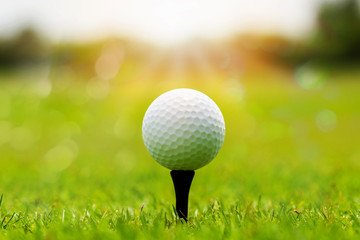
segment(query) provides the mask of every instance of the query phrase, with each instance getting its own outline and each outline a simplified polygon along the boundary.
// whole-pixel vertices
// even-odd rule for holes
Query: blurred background
[[[292,199],[300,205],[302,200],[316,196],[323,200],[327,197],[340,201],[360,190],[360,179],[348,177],[360,170],[360,110],[360,3],[355,0],[331,0],[187,1],[144,0],[128,1],[75,1],[16,0],[3,2],[0,11],[0,189],[13,201],[41,204],[61,204],[83,196],[124,206],[139,206],[143,203],[158,203],[154,193],[156,189],[165,193],[156,197],[172,201],[172,190],[168,171],[154,162],[143,146],[141,132],[142,118],[147,108],[156,97],[167,90],[183,87],[197,89],[214,99],[224,114],[226,125],[226,136],[223,148],[216,159],[209,165],[200,170],[194,187],[198,194],[192,200],[195,205],[214,198],[237,199],[262,195],[264,199]],[[219,176],[216,172],[220,170],[224,173]]]

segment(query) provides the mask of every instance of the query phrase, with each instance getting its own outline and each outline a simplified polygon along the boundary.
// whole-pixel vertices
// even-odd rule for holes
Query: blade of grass
[[[14,217],[15,216],[15,212],[14,212],[7,223],[3,226],[3,229],[7,229],[6,228],[11,221]]]
[[[0,201],[0,208],[2,206],[3,196],[3,194],[1,194]]]

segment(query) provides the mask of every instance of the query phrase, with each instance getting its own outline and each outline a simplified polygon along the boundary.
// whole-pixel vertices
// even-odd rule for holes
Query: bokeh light
[[[109,94],[110,90],[110,83],[106,80],[99,79],[97,78],[92,78],[87,85],[86,90],[89,96],[94,99],[96,100],[100,100],[104,98]]]
[[[320,68],[320,69],[315,66],[313,66],[311,62],[308,62],[298,67],[295,71],[295,80],[299,86],[305,89],[317,89],[321,88],[327,79],[328,77],[326,72]]]
[[[316,124],[319,129],[324,132],[329,132],[333,130],[337,127],[338,121],[338,119],[336,113],[330,110],[326,109],[318,112],[316,116]]]
[[[53,173],[54,172],[59,172],[64,170],[69,167],[76,157],[78,152],[78,147],[76,143],[76,142],[69,140],[65,141],[65,142],[55,146],[47,151],[44,157],[45,170]]]
[[[35,135],[31,132],[33,131],[25,126],[18,126],[20,127],[16,127],[11,130],[11,137],[9,141],[9,143],[13,149],[18,151],[25,150],[30,148],[34,145],[35,141],[34,137]]]

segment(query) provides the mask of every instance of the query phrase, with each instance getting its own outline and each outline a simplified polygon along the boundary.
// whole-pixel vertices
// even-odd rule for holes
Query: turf
[[[23,80],[23,75],[2,73],[0,84],[0,239],[229,239],[249,238],[258,239],[348,239],[360,237],[360,137],[360,116],[359,73],[355,71],[334,72],[320,85],[302,89],[291,77],[278,81],[265,75],[244,76],[243,83],[229,81],[187,82],[172,81],[163,82],[129,81],[117,79],[109,83],[89,81],[80,81],[70,74],[53,77],[51,82]],[[141,130],[142,117],[152,100],[164,91],[178,87],[188,87],[203,91],[216,101],[222,111],[226,122],[226,135],[223,148],[213,162],[196,172],[190,194],[189,220],[187,224],[177,219],[173,209],[174,193],[169,171],[152,160],[142,143]],[[254,78],[264,78],[260,82]]]

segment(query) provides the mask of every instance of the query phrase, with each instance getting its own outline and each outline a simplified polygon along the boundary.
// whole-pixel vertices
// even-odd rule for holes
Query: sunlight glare
[[[161,39],[163,43],[170,44],[177,44],[188,40],[192,37],[196,36],[196,24],[198,21],[198,15],[195,13],[199,10],[195,3],[187,2],[175,2],[169,1],[157,6],[157,8],[153,10],[152,14],[146,19],[146,26],[148,37],[151,39]]]

